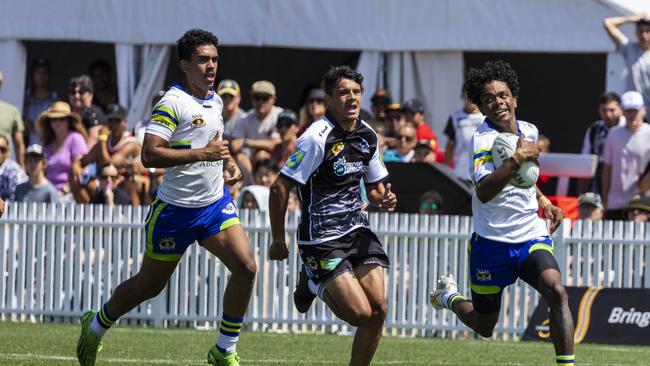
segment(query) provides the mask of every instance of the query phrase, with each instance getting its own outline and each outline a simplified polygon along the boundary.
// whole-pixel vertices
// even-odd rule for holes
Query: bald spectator
[[[602,175],[602,196],[604,205],[606,209],[606,218],[613,220],[625,220],[623,210],[633,195],[638,189],[638,183],[641,175],[650,161],[650,125],[643,122],[645,114],[644,100],[640,93],[632,90],[622,95],[622,107],[626,122],[625,126],[613,127],[606,138],[603,157],[604,164]]]
[[[0,135],[10,136],[11,140],[10,142],[13,146],[14,153],[16,157],[15,160],[20,166],[24,166],[24,138],[23,134],[25,127],[20,112],[18,108],[4,101],[0,100]],[[0,88],[2,87],[3,79],[3,75],[0,71]]]
[[[89,76],[85,75],[71,78],[69,82],[69,102],[73,112],[80,116],[83,126],[87,132],[86,143],[88,148],[92,148],[95,144],[102,126],[106,125],[106,118],[101,108],[93,104],[94,90],[94,86],[92,81]]]
[[[217,93],[221,98],[223,102],[223,107],[222,114],[224,126],[224,136],[232,136],[236,124],[246,113],[239,107],[241,100],[241,92],[239,84],[235,80],[225,79],[218,84]]]
[[[417,142],[415,128],[410,124],[405,124],[399,128],[396,138],[397,148],[385,151],[384,154],[384,162],[412,162],[414,158],[415,153],[414,149]]]
[[[625,125],[625,118],[622,111],[620,96],[613,92],[606,92],[600,96],[598,111],[601,119],[592,123],[587,130],[585,134],[581,154],[592,154],[598,156],[598,163],[594,178],[590,179],[580,179],[578,188],[580,193],[589,192],[600,192],[600,182],[603,164],[603,150],[606,138],[609,132],[613,127]]]
[[[625,60],[628,70],[628,90],[635,90],[643,95],[646,109],[650,109],[650,19],[646,13],[640,13],[629,16],[605,18],[604,23],[606,31],[615,44],[618,52],[620,52]],[[635,30],[637,41],[632,43],[623,32],[618,28],[622,25],[627,23],[635,23],[637,28]]]
[[[252,171],[252,165],[256,159],[262,160],[270,158],[270,153],[276,144],[280,143],[280,138],[276,130],[276,125],[278,116],[283,110],[282,108],[275,106],[276,98],[276,90],[274,85],[268,81],[263,80],[255,82],[252,86],[250,93],[252,101],[253,109],[240,119],[233,131],[231,148],[236,155],[238,161],[242,167]]]

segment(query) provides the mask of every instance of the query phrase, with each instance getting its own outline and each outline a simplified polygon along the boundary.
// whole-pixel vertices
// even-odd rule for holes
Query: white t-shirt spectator
[[[278,116],[284,109],[273,105],[272,109],[266,117],[262,120],[260,120],[254,110],[247,112],[237,123],[232,133],[232,138],[241,138],[267,140],[280,137],[276,130],[276,125]]]
[[[609,190],[607,196],[607,210],[616,210],[625,208],[635,193],[638,193],[638,188],[636,184],[650,161],[650,125],[643,123],[638,131],[632,132],[624,126],[618,126],[611,129],[605,142],[603,157],[604,163],[611,166],[611,176]]]
[[[626,90],[635,90],[642,94],[645,102],[645,106],[647,110],[650,110],[650,51],[646,51],[640,48],[639,44],[636,42],[630,42],[628,38],[624,38],[618,48],[618,50],[622,55],[626,62],[629,72],[628,83],[629,87]]]

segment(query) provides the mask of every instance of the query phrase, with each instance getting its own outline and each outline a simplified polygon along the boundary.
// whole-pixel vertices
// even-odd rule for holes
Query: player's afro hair
[[[472,102],[478,106],[481,106],[480,97],[484,86],[493,81],[501,81],[507,84],[512,94],[516,98],[519,94],[519,86],[517,74],[507,62],[499,60],[497,61],[487,61],[481,69],[471,68],[466,75],[465,88],[466,94]]]
[[[339,81],[341,79],[347,79],[355,81],[361,85],[363,81],[363,76],[358,72],[346,65],[341,66],[331,66],[322,77],[322,82],[324,91],[329,95],[332,95],[333,89]]]
[[[191,61],[191,55],[197,47],[204,45],[211,45],[218,46],[218,38],[210,32],[200,29],[190,29],[180,38],[176,42],[179,62],[181,60]]]

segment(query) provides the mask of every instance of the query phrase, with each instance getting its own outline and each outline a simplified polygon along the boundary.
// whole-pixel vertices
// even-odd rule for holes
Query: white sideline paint
[[[117,285],[137,273],[145,248],[143,222],[147,208],[130,206],[18,204],[13,202],[0,220],[0,320],[31,321],[78,322],[81,314],[89,308],[98,309]],[[471,217],[373,213],[369,215],[371,224],[384,246],[393,265],[384,273],[389,309],[385,333],[397,336],[426,336],[449,337],[464,336],[470,332],[450,311],[436,312],[428,303],[428,293],[433,290],[439,274],[453,274],[463,295],[469,296],[467,272],[468,256],[467,247],[472,228]],[[607,221],[577,221],[572,225],[566,220],[554,235],[555,251],[565,284],[577,286],[594,285],[631,288],[650,288],[650,225]],[[298,314],[294,307],[292,293],[297,281],[300,261],[294,238],[290,243],[289,261],[269,261],[267,250],[271,237],[266,215],[257,211],[241,210],[240,217],[258,262],[258,275],[251,302],[245,317],[245,330],[287,332],[319,332],[347,334],[355,330],[338,319],[317,299],[307,315]],[[221,313],[221,301],[230,272],[219,261],[196,244],[188,250],[163,293],[153,300],[139,306],[120,320],[121,324],[143,324],[156,327],[164,326],[205,328],[216,327]],[[529,317],[538,302],[538,294],[521,280],[504,292],[501,316],[496,329],[498,338],[516,338],[524,332]],[[295,235],[298,218],[290,217],[286,225],[289,236]]]

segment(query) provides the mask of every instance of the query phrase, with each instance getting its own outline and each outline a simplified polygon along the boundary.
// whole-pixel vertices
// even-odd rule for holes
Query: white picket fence
[[[79,315],[88,308],[97,308],[107,299],[113,288],[136,273],[144,252],[145,238],[142,222],[147,208],[128,206],[9,204],[0,226],[0,320],[29,321],[77,321]],[[385,276],[389,309],[386,327],[390,334],[433,336],[452,336],[467,334],[467,329],[448,311],[435,312],[427,302],[428,293],[434,288],[438,273],[455,274],[461,289],[468,295],[467,248],[472,226],[470,217],[452,216],[431,216],[373,213],[370,217],[372,227],[383,243],[392,263]],[[554,237],[557,257],[563,272],[565,283],[578,286],[595,285],[650,288],[650,226],[625,222],[574,222],[565,221]],[[307,315],[300,314],[294,309],[292,293],[296,283],[300,260],[293,241],[288,261],[276,262],[267,260],[267,248],[271,241],[268,218],[257,211],[241,211],[241,218],[258,261],[258,275],[254,293],[245,319],[251,329],[277,331],[348,331],[347,326],[330,312],[321,301],[316,301]],[[229,273],[219,260],[194,244],[186,253],[164,292],[156,298],[136,308],[122,319],[122,323],[144,323],[155,326],[191,326],[214,327],[221,314],[221,301]],[[529,317],[538,302],[538,296],[533,289],[519,281],[505,292],[497,332],[504,337],[518,336],[524,332]],[[293,238],[298,218],[292,216],[287,224],[288,232]]]

